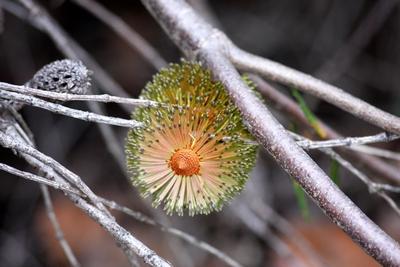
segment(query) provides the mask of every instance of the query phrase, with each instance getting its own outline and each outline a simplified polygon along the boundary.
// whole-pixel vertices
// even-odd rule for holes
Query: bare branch
[[[310,94],[340,108],[361,119],[379,127],[387,131],[400,134],[400,118],[377,108],[358,98],[357,98],[337,87],[326,83],[311,76],[285,66],[279,63],[257,56],[253,55],[234,46],[230,45],[228,49],[228,54],[233,63],[241,70],[258,74],[266,78],[289,86]]]
[[[374,147],[366,146],[350,146],[349,149],[350,149],[364,153],[371,155],[372,155],[389,159],[398,160],[400,160],[400,153],[395,152],[388,150],[378,148]]]
[[[100,115],[86,111],[82,111],[66,107],[62,105],[49,102],[40,99],[35,97],[7,91],[3,90],[0,90],[0,98],[16,101],[22,102],[29,105],[40,108],[59,114],[67,116],[86,121],[107,124],[124,127],[131,128],[135,128],[142,127],[143,123],[132,120],[128,120],[119,118]]]
[[[247,122],[250,131],[260,143],[292,177],[294,177],[305,190],[327,215],[346,232],[369,254],[382,264],[389,266],[400,265],[400,246],[376,225],[334,185],[330,179],[318,166],[287,134],[283,128],[260,101],[254,96],[226,57],[227,53],[230,58],[238,60],[244,54],[244,62],[250,64],[264,62],[264,60],[244,53],[233,52],[232,45],[224,34],[213,28],[197,15],[186,2],[177,0],[141,0],[144,4],[180,49],[187,55],[191,57],[197,56],[212,72],[215,78],[221,81],[229,92],[231,97],[241,111],[244,118]],[[373,108],[366,111],[373,111],[377,114],[387,116],[384,121],[380,115],[378,121],[383,121],[386,128],[394,128],[396,133],[400,133],[400,124],[396,122],[398,118]],[[292,70],[288,73],[288,68],[273,62],[274,75],[296,78],[300,75]],[[320,89],[321,84],[326,87],[330,87],[313,78],[301,74],[302,81],[304,76]],[[340,96],[346,96],[348,101],[354,98],[343,92]],[[363,108],[368,104],[356,99],[356,103],[362,103]],[[292,77],[293,72],[297,75]],[[334,88],[337,92],[341,92]]]
[[[155,69],[160,69],[163,67],[167,66],[167,63],[151,45],[141,36],[129,26],[121,19],[117,16],[104,7],[99,3],[95,1],[89,0],[72,0],[77,4],[91,13],[107,25],[123,39],[127,41],[127,42],[133,49],[138,51]]]
[[[91,101],[107,103],[121,103],[130,105],[135,106],[154,107],[155,108],[165,106],[172,106],[166,104],[154,101],[143,99],[138,99],[122,97],[112,96],[107,94],[97,95],[89,95],[73,94],[54,92],[32,88],[24,86],[15,85],[3,82],[0,82],[0,89],[29,95],[36,96],[62,101]]]
[[[335,139],[320,141],[314,141],[306,139],[298,141],[297,144],[303,148],[308,150],[309,149],[327,148],[332,147],[337,147],[344,146],[355,149],[355,147],[364,144],[374,143],[381,142],[388,142],[399,139],[400,136],[395,134],[389,134],[385,132],[370,136],[358,137],[348,137],[339,139]]]
[[[27,172],[19,170],[3,163],[0,163],[0,170],[4,171],[9,173],[23,178],[29,180],[36,182],[43,185],[49,186],[55,189],[64,191],[65,192],[73,193],[78,195],[81,194],[79,191],[69,186],[66,186],[37,175]]]
[[[327,148],[318,149],[332,158],[336,160],[341,165],[352,173],[364,183],[367,185],[370,192],[376,194],[385,200],[393,209],[400,217],[400,209],[392,198],[390,197],[384,192],[381,190],[400,192],[400,188],[387,185],[378,184],[374,182],[366,175],[357,169],[349,162],[344,159],[338,154],[331,149]]]
[[[81,266],[77,260],[65,238],[62,230],[58,221],[50,198],[50,194],[47,187],[44,185],[40,185],[40,187],[44,200],[47,214],[51,223],[52,224],[56,234],[56,237],[60,244],[69,262],[72,267],[79,267]]]
[[[348,170],[365,184],[366,184],[368,188],[370,193],[374,193],[381,197],[393,208],[396,213],[400,216],[400,209],[397,205],[394,200],[389,197],[384,191],[400,193],[400,187],[393,186],[386,184],[380,184],[373,181],[366,175],[362,172],[356,168],[348,161],[343,158],[338,154],[330,148],[323,147],[316,148],[326,154],[336,161],[342,166]],[[307,141],[311,141],[306,138],[302,136],[292,133],[295,139],[302,141],[299,142]]]
[[[320,255],[316,252],[312,246],[311,242],[304,237],[292,224],[270,207],[261,201],[260,199],[256,198],[249,203],[249,208],[260,218],[277,230],[283,234],[289,239],[296,245],[298,249],[302,250],[305,255],[307,255],[308,259],[316,266],[320,266],[329,267],[325,259],[322,259]]]
[[[293,248],[290,248],[281,238],[271,231],[267,224],[260,218],[250,209],[243,203],[237,202],[232,209],[234,215],[256,235],[267,243],[277,255],[289,261],[289,266],[300,267],[306,267],[304,261],[294,254]]]

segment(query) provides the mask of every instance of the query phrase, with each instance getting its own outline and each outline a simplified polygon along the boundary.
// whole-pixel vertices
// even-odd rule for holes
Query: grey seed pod
[[[45,66],[36,73],[33,77],[26,85],[33,88],[38,89],[50,91],[63,93],[78,94],[86,94],[91,86],[90,80],[90,76],[91,72],[79,61],[65,59],[63,60],[55,61]]]
[[[84,66],[82,62],[75,60],[66,59],[55,61],[42,67],[33,77],[30,81],[25,84],[26,86],[37,89],[62,93],[79,94],[86,94],[89,90],[91,85],[90,80],[91,71]],[[23,103],[7,100],[3,100],[0,104],[0,110],[5,110],[10,107],[14,108],[16,110],[20,110],[24,104]]]

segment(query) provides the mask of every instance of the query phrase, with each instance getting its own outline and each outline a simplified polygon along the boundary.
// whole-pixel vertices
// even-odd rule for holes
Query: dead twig
[[[52,225],[55,231],[56,237],[60,244],[68,260],[72,267],[79,267],[81,266],[77,260],[71,248],[68,243],[65,239],[64,234],[59,223],[55,213],[53,205],[51,200],[50,195],[48,188],[44,185],[40,185],[40,188],[43,196],[47,214]]]
[[[162,103],[154,101],[143,99],[138,99],[114,96],[106,94],[96,95],[90,95],[72,94],[56,92],[52,92],[44,90],[41,90],[24,86],[15,85],[3,82],[0,82],[0,89],[28,95],[37,96],[55,100],[64,101],[90,101],[108,103],[121,103],[130,105],[134,106],[151,107],[157,108],[158,107],[168,107],[173,106]]]
[[[320,141],[314,141],[307,139],[301,140],[296,143],[305,149],[315,149],[324,148],[341,147],[345,147],[354,148],[360,145],[365,144],[383,142],[388,142],[399,139],[400,136],[396,134],[389,134],[385,132],[370,136],[358,137],[348,137],[339,139],[335,139]]]
[[[144,58],[156,69],[160,69],[167,66],[167,63],[155,49],[141,36],[129,26],[120,18],[101,5],[101,4],[95,1],[89,0],[73,0],[73,2],[80,6],[95,16],[102,21],[107,25],[116,33],[123,39],[134,49]]]
[[[337,87],[324,82],[306,74],[265,58],[254,55],[240,49],[229,43],[225,43],[228,55],[233,64],[241,70],[257,74],[273,81],[281,83],[317,97],[361,119],[390,132],[400,134],[400,118],[396,116],[381,110],[362,100],[357,98]]]
[[[85,111],[78,110],[66,107],[62,105],[49,102],[40,99],[35,97],[18,93],[11,92],[3,90],[0,90],[0,98],[11,100],[24,103],[32,106],[44,109],[59,114],[67,116],[86,121],[107,124],[124,127],[131,128],[143,127],[143,123],[132,120],[128,120],[115,117],[111,117],[97,114]]]

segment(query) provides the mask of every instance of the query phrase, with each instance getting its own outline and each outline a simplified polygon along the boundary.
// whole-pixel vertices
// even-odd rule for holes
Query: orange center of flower
[[[200,169],[200,161],[199,157],[193,150],[189,149],[178,149],[172,156],[169,162],[169,164],[171,168],[177,175],[190,176],[196,174],[198,174]]]

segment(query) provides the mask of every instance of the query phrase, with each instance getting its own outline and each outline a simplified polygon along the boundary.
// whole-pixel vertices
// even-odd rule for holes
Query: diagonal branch
[[[49,191],[47,186],[43,185],[40,185],[40,187],[44,200],[47,214],[51,223],[52,224],[56,234],[56,237],[60,244],[68,260],[72,267],[79,267],[81,266],[79,262],[77,260],[71,248],[68,243],[65,239],[64,234],[59,223],[55,213],[53,205],[51,200]]]
[[[241,70],[258,74],[266,78],[289,86],[310,94],[340,108],[361,119],[390,132],[400,134],[400,118],[375,107],[360,99],[355,97],[339,88],[324,82],[306,74],[265,58],[253,55],[234,46],[228,44],[228,51],[229,59]]]
[[[224,34],[213,28],[194,12],[186,2],[178,0],[141,0],[144,4],[180,49],[189,57],[197,57],[211,70],[215,78],[221,81],[229,92],[231,97],[241,111],[244,118],[247,122],[250,130],[257,140],[291,176],[295,178],[321,209],[355,241],[369,254],[382,264],[389,266],[400,266],[400,248],[398,244],[375,224],[346,196],[338,189],[330,179],[306,153],[289,137],[284,129],[257,97],[253,95],[231,63],[226,55],[230,55],[230,59],[238,59],[239,53],[233,54],[233,46]],[[389,124],[394,125],[395,133],[400,133],[400,124],[396,127],[397,116],[386,116],[385,127],[390,128]],[[275,69],[275,75],[283,76],[288,73],[287,68],[280,65],[279,69]],[[307,76],[307,81],[314,81],[316,85],[325,84]],[[355,104],[365,103],[363,106],[369,105],[356,98]],[[248,64],[250,59],[258,59],[245,54]],[[346,95],[348,101],[354,98]],[[373,112],[378,109],[372,108]]]
[[[77,4],[91,13],[110,27],[122,38],[127,41],[129,45],[139,52],[155,69],[160,69],[168,64],[155,49],[144,40],[142,36],[137,33],[130,27],[120,18],[104,7],[96,1],[90,0],[72,0]]]

